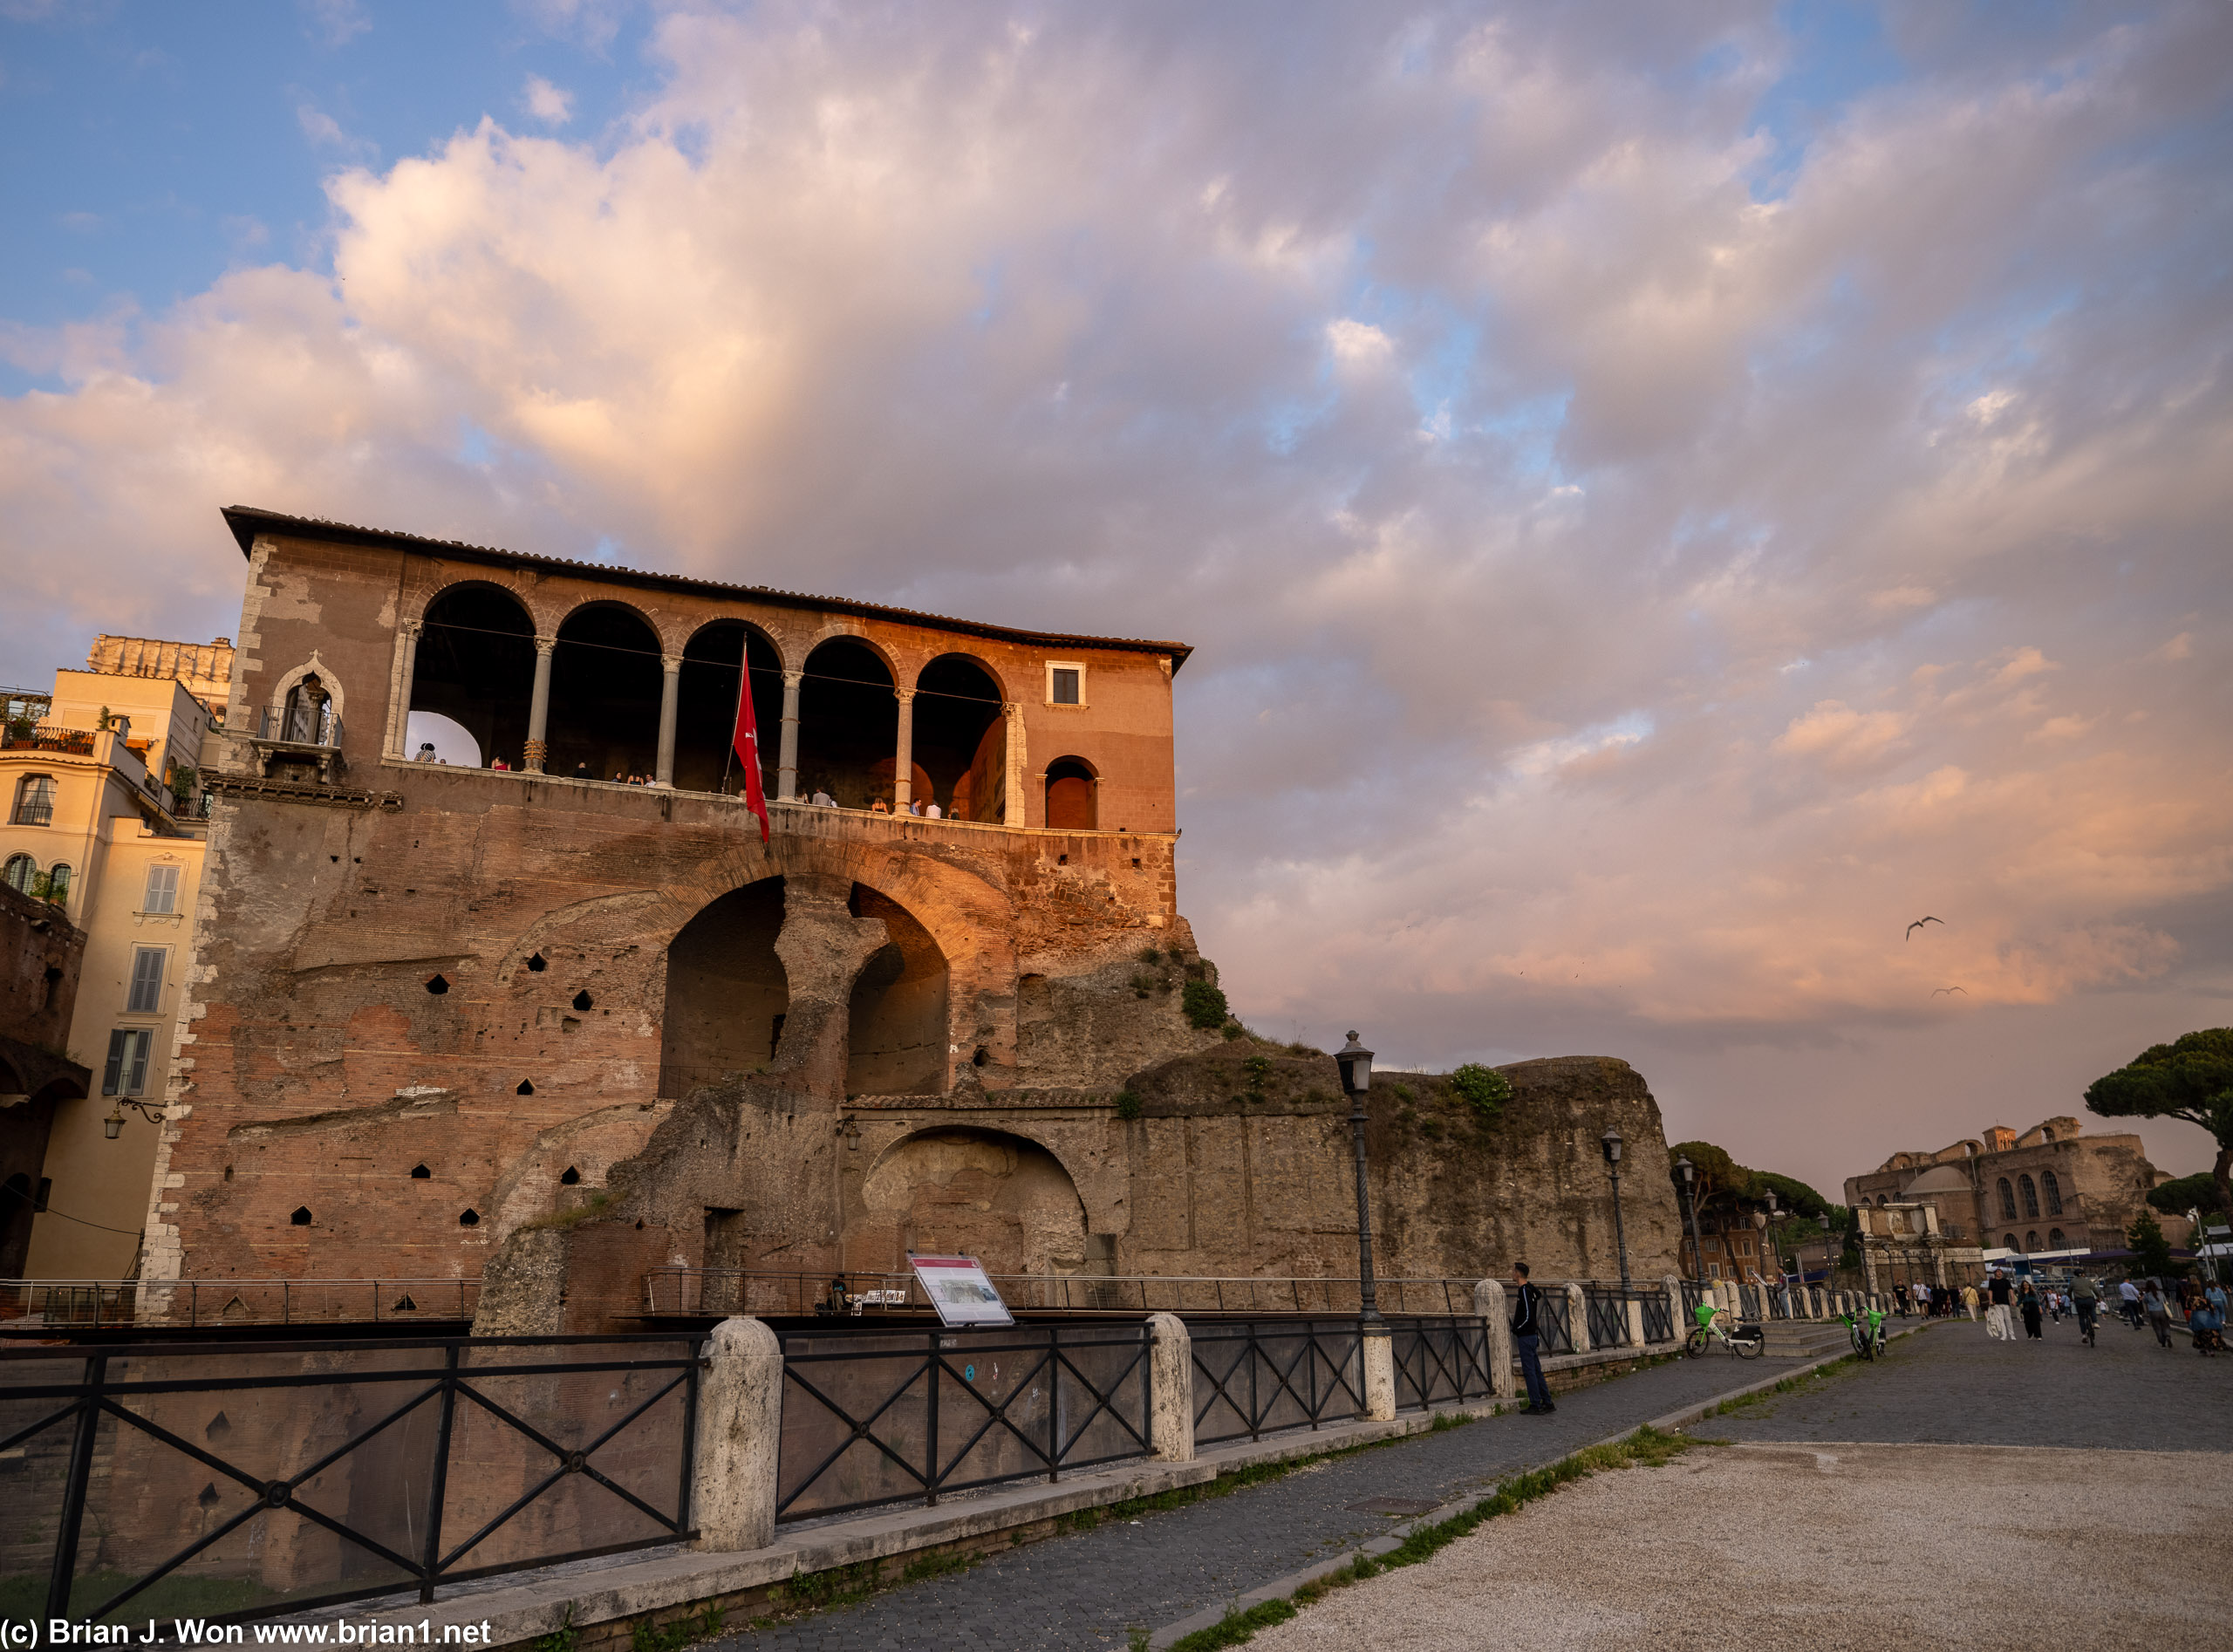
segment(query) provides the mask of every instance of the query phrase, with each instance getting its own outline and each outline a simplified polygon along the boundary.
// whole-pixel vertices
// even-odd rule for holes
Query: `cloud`
[[[884,10],[782,5],[657,12],[643,97],[593,145],[487,121],[384,167],[307,101],[303,129],[333,152],[331,269],[240,268],[174,308],[5,336],[64,384],[0,401],[0,500],[24,568],[0,641],[25,678],[98,629],[229,632],[241,566],[212,512],[235,500],[578,556],[608,538],[652,566],[855,594],[1027,625],[1189,638],[1199,650],[1178,680],[1184,905],[1243,1014],[1284,1032],[1359,1025],[1420,1062],[1606,1048],[1694,1075],[1661,1092],[1684,1130],[1790,1118],[1795,1167],[1829,1180],[1833,1149],[1881,1160],[1884,1114],[1824,1116],[1808,1068],[1731,1080],[1758,1051],[1930,1051],[1951,1070],[2027,1074],[2010,1109],[2059,1107],[2011,1048],[2132,1054],[2233,985],[2218,929],[2233,876],[2223,523],[2233,510],[2233,330],[2218,271],[2233,227],[2221,79],[2233,27],[2217,9],[2172,4],[1988,37],[1918,29],[1900,83],[1814,109],[1793,151],[1771,155],[1758,113],[1793,52],[1767,9],[1283,10],[1274,56],[1260,14],[1050,7]],[[548,29],[613,41],[612,10],[529,7]],[[1925,1096],[1900,1116],[1950,1139]],[[1949,932],[1901,941],[1924,910]]]
[[[338,49],[372,27],[359,0],[299,0],[303,9],[320,41],[330,49]]]
[[[573,110],[573,93],[558,87],[539,75],[529,74],[522,95],[522,105],[534,119],[547,126],[563,126],[570,120]]]

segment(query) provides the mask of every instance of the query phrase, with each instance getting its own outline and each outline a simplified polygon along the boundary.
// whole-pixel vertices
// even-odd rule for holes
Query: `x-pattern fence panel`
[[[1358,1321],[1352,1319],[1191,1323],[1195,1442],[1200,1446],[1304,1426],[1315,1430],[1331,1422],[1350,1419],[1364,1410]]]
[[[1587,1285],[1582,1286],[1590,1345],[1594,1349],[1624,1346],[1629,1341],[1625,1299],[1619,1286]]]
[[[23,1350],[0,1362],[0,1596],[69,1619],[246,1618],[413,1590],[431,1602],[438,1585],[686,1539],[699,1376],[695,1341],[675,1338],[558,1338]]]
[[[1571,1354],[1576,1351],[1569,1298],[1562,1287],[1540,1291],[1537,1299],[1540,1352],[1545,1355]]]
[[[1398,1410],[1422,1409],[1440,1403],[1487,1397],[1492,1391],[1487,1322],[1481,1319],[1390,1321]]]
[[[1645,1341],[1649,1343],[1671,1341],[1675,1333],[1669,1297],[1663,1288],[1656,1289],[1648,1288],[1636,1291],[1636,1299],[1641,1302]]]
[[[784,1390],[778,1472],[778,1520],[830,1515],[907,1498],[934,1505],[941,1493],[1142,1457],[1151,1451],[1151,1328],[1144,1324],[1041,1324],[980,1331],[893,1331],[791,1335],[784,1338]]]

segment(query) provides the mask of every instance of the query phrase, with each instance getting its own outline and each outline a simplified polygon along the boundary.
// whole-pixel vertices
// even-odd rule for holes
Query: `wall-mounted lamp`
[[[861,1131],[857,1120],[848,1116],[841,1123],[838,1128],[838,1133],[844,1140],[848,1150],[857,1150]]]

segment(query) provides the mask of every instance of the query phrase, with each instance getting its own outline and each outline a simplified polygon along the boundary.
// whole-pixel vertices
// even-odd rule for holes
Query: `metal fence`
[[[789,1335],[783,1338],[784,1383],[776,1498],[778,1520],[830,1515],[905,1499],[933,1504],[945,1493],[1145,1456],[1151,1451],[1151,1331],[1146,1324],[1074,1322],[976,1330],[870,1330]]]
[[[1189,1324],[1192,1345],[1192,1396],[1196,1444],[1200,1446],[1307,1426],[1313,1430],[1356,1416],[1364,1407],[1360,1331],[1356,1318],[1334,1320],[1283,1321]]]
[[[1336,1277],[1112,1276],[1107,1275],[991,1275],[1007,1306],[1018,1312],[1342,1314],[1361,1311],[1357,1280]],[[645,1312],[655,1316],[840,1314],[870,1315],[894,1310],[928,1312],[931,1306],[912,1273],[816,1273],[673,1267],[653,1270],[645,1275]],[[1379,1307],[1387,1314],[1472,1315],[1475,1309],[1472,1279],[1382,1279],[1376,1283]]]
[[[1487,1321],[1474,1319],[1392,1321],[1390,1325],[1397,1410],[1426,1409],[1435,1404],[1487,1397],[1493,1390]]]
[[[1624,1346],[1630,1341],[1625,1294],[1620,1287],[1584,1284],[1582,1289],[1589,1343],[1593,1349]]]
[[[1644,1339],[1647,1343],[1668,1341],[1674,1339],[1676,1333],[1670,1302],[1664,1289],[1644,1288],[1635,1292],[1635,1298],[1641,1302]]]
[[[251,1617],[413,1590],[429,1602],[440,1584],[675,1541],[693,1535],[689,1496],[699,1374],[697,1341],[672,1336],[142,1346],[14,1350],[0,1365],[0,1615],[136,1621],[151,1617]]]
[[[481,1280],[452,1278],[397,1280],[216,1279],[163,1281],[20,1280],[0,1281],[0,1321],[16,1328],[47,1326],[81,1329],[117,1326],[195,1329],[266,1325],[313,1327],[334,1324],[393,1324],[406,1335],[413,1324],[470,1320],[478,1303]]]

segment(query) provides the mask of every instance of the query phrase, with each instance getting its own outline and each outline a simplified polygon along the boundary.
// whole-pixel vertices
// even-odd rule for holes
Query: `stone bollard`
[[[1396,1388],[1391,1336],[1384,1325],[1366,1332],[1360,1339],[1365,1403],[1365,1418],[1380,1421],[1393,1420],[1396,1415]]]
[[[1147,1322],[1155,1341],[1150,1354],[1151,1401],[1151,1437],[1157,1460],[1190,1462],[1195,1459],[1193,1374],[1190,1333],[1178,1315],[1166,1312],[1150,1314]]]
[[[1663,1280],[1663,1287],[1667,1296],[1669,1321],[1673,1338],[1678,1344],[1687,1338],[1690,1328],[1686,1321],[1682,1281],[1676,1276],[1667,1276]]]
[[[1565,1288],[1567,1296],[1569,1323],[1574,1351],[1580,1353],[1590,1351],[1593,1346],[1588,1322],[1587,1298],[1582,1285],[1570,1282]]]
[[[1625,1316],[1629,1346],[1640,1348],[1645,1345],[1645,1339],[1642,1302],[1638,1299],[1630,1297],[1624,1300]]]
[[[1514,1398],[1517,1388],[1514,1368],[1514,1355],[1506,1294],[1499,1280],[1482,1279],[1474,1287],[1475,1312],[1485,1321],[1487,1355],[1492,1396],[1499,1401]]]
[[[693,1511],[699,1534],[695,1547],[720,1553],[765,1548],[775,1540],[783,1365],[781,1342],[771,1328],[757,1319],[741,1317],[725,1320],[714,1328],[706,1347],[707,1368],[701,1376],[693,1470]]]

